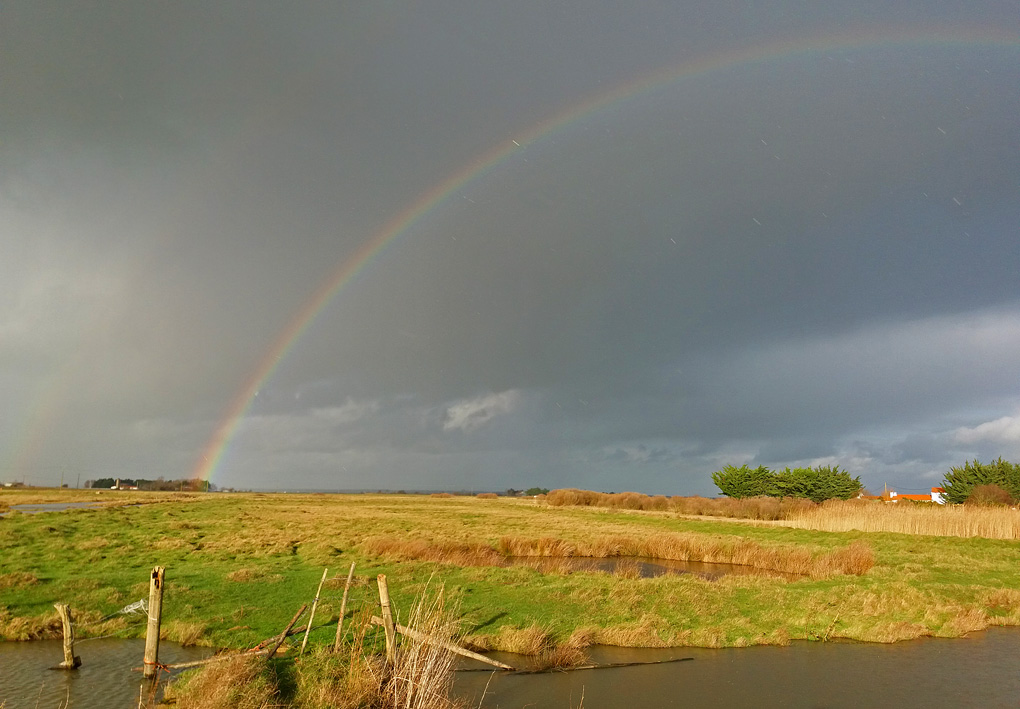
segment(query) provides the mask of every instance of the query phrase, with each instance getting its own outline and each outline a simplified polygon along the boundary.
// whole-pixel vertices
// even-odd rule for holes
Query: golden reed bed
[[[947,505],[900,503],[888,503],[877,501],[841,501],[824,503],[812,509],[795,511],[789,518],[774,523],[779,525],[813,530],[839,532],[857,530],[867,532],[894,532],[922,535],[964,537],[980,537],[994,539],[1020,539],[1020,510],[1008,507],[984,507],[964,505]]]

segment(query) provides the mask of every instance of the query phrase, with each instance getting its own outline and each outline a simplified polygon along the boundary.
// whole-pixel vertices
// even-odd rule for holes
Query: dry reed
[[[771,520],[787,519],[790,515],[818,507],[810,500],[795,498],[758,497],[741,499],[722,498],[650,496],[635,492],[605,493],[575,489],[559,489],[549,492],[546,501],[550,506],[574,506],[651,511],[668,511],[683,515],[722,517],[740,519]]]
[[[433,643],[403,635],[396,659],[385,686],[384,693],[387,700],[386,705],[399,709],[442,709],[456,707],[455,703],[450,697],[454,675],[455,656],[448,650]],[[451,616],[445,606],[444,595],[442,589],[430,598],[424,591],[418,598],[409,615],[408,625],[425,636],[448,642],[457,640],[450,634]]]
[[[855,501],[829,501],[813,509],[800,512],[780,524],[784,526],[834,532],[858,530],[865,532],[894,532],[921,535],[964,537],[980,537],[996,539],[1020,539],[1020,511],[1012,508],[900,503],[892,504],[879,501]]]
[[[364,542],[364,548],[372,553],[465,566],[507,566],[508,557],[582,557],[588,558],[641,557],[683,561],[736,564],[769,571],[823,578],[839,574],[864,575],[874,564],[874,553],[866,543],[857,541],[846,547],[815,554],[808,548],[796,546],[765,546],[743,537],[684,533],[650,535],[646,537],[599,537],[582,541],[570,541],[551,537],[527,538],[503,536],[494,548],[479,542],[435,542],[386,538],[375,538]],[[635,575],[625,570],[627,576]]]

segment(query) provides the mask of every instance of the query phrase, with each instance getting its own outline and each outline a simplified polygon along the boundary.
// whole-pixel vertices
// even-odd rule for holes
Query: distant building
[[[930,496],[932,502],[939,504],[946,504],[945,496],[945,492],[944,488],[940,487],[932,487]]]

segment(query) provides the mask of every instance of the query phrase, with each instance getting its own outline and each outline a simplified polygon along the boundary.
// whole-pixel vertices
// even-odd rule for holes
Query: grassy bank
[[[442,582],[461,615],[461,631],[475,648],[536,652],[555,645],[578,647],[593,643],[645,646],[695,645],[714,647],[839,638],[884,642],[927,635],[956,636],[994,624],[1020,625],[1020,549],[1012,541],[861,532],[833,532],[679,516],[676,512],[557,507],[529,500],[456,497],[221,494],[149,496],[137,493],[106,493],[100,498],[153,503],[32,515],[14,514],[0,520],[0,637],[13,640],[56,635],[55,601],[70,603],[84,635],[143,635],[143,623],[128,616],[101,619],[147,594],[149,570],[156,564],[168,567],[164,626],[170,640],[226,647],[247,647],[280,631],[300,605],[311,599],[324,566],[331,570],[317,618],[336,618],[347,568],[356,561],[358,583],[351,592],[353,612],[375,605],[374,575],[386,572],[399,614],[428,582]],[[505,553],[621,553],[696,554],[700,548],[716,560],[777,566],[797,561],[807,575],[795,581],[773,576],[731,576],[712,582],[691,575],[646,579],[595,573],[546,572],[490,562]],[[333,628],[312,632],[311,644],[332,643]],[[74,491],[54,491],[49,498],[92,499]],[[17,504],[18,493],[4,493],[2,501]]]

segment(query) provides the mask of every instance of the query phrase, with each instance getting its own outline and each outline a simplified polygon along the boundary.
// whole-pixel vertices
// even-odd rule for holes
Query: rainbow
[[[998,28],[948,27],[869,30],[770,43],[742,49],[714,53],[631,80],[560,111],[528,129],[513,139],[497,145],[426,191],[361,245],[359,249],[339,265],[311,296],[278,335],[232,401],[202,453],[192,476],[207,481],[216,471],[233,437],[261,387],[274,373],[289,351],[338,292],[383,252],[386,247],[470,182],[478,179],[529,146],[597,112],[649,91],[685,79],[746,64],[765,62],[824,52],[890,47],[921,47],[986,46],[992,48],[1017,48],[1020,42],[1016,35]]]

